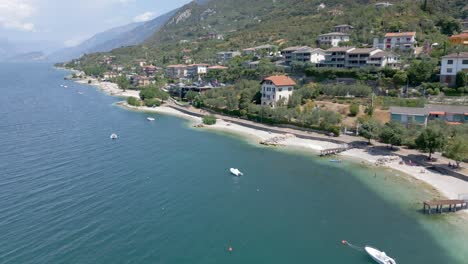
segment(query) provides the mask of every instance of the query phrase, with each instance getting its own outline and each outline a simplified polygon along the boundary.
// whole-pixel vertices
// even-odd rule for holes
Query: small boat
[[[68,88],[68,86],[66,85],[62,86],[65,88]]]
[[[372,259],[378,263],[383,264],[396,264],[396,261],[390,257],[386,255],[386,253],[372,247],[366,245],[365,250],[369,255]]]
[[[155,118],[149,117],[147,117],[147,120],[150,121],[155,121]]]
[[[118,139],[118,135],[114,133],[110,135],[110,139],[114,139],[112,140],[117,139]]]
[[[338,163],[342,163],[342,160],[338,159],[333,159],[328,161],[331,161],[329,162]]]
[[[230,172],[234,175],[238,177],[241,176],[243,176],[243,173],[236,168],[230,168]]]

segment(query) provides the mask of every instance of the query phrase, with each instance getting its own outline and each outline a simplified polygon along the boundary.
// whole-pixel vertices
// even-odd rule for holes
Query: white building
[[[191,64],[193,65],[188,65],[186,69],[187,69],[187,76],[192,78],[195,77],[206,74],[209,66],[208,64]]]
[[[261,99],[261,104],[270,106],[275,107],[278,101],[284,100],[284,103],[287,103],[293,92],[294,86],[297,84],[294,80],[287,76],[271,76],[264,79],[261,83],[262,84],[261,91],[262,96]]]
[[[395,33],[388,33],[384,35],[383,41],[378,38],[375,38],[373,48],[379,48],[384,50],[395,49],[399,49],[403,51],[414,49],[416,44],[416,32],[397,32]]]
[[[217,54],[217,58],[219,62],[226,62],[235,57],[241,55],[241,53],[237,51],[230,51],[226,52],[218,52]]]
[[[386,52],[380,49],[374,48],[366,48],[344,47],[334,47],[336,48],[331,48],[325,51],[326,53],[325,60],[322,65],[326,67],[343,68],[355,68],[371,66],[378,67],[383,67],[387,66],[393,68],[398,68],[400,65],[400,58],[397,54],[390,52]]]
[[[318,64],[322,63],[325,59],[325,51],[319,48],[303,47],[301,47],[301,48],[293,52],[292,53],[292,61],[307,63]]]
[[[337,32],[334,32],[330,33],[319,35],[318,41],[320,45],[330,45],[333,47],[338,47],[340,42],[349,42],[350,40],[350,35],[347,33]]]
[[[459,53],[450,54],[446,56],[442,57],[441,64],[440,81],[450,86],[454,85],[456,81],[456,76],[458,72],[463,71],[468,73],[468,52],[463,52]]]

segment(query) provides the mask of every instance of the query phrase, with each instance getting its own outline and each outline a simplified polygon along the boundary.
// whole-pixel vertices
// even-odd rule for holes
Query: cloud
[[[23,0],[0,0],[0,26],[8,29],[12,29],[24,31],[35,31],[35,25],[27,20],[31,18],[36,11],[33,5]]]
[[[144,13],[139,15],[135,17],[134,17],[133,21],[136,22],[145,22],[150,20],[154,17],[154,13],[152,12],[146,12]]]

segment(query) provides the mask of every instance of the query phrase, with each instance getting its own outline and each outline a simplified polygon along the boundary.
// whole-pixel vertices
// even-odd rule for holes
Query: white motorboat
[[[230,168],[230,172],[234,175],[238,177],[241,176],[243,176],[243,173],[236,168]]]
[[[114,133],[110,135],[110,139],[118,139],[118,135]]]
[[[147,117],[147,120],[150,121],[155,121],[155,118],[149,117]]]
[[[369,255],[372,259],[378,263],[383,264],[396,264],[396,261],[390,257],[385,254],[387,253],[384,252],[369,246],[367,246],[366,245],[365,250]]]

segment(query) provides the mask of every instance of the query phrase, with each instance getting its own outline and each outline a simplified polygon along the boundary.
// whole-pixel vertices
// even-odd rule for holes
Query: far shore
[[[191,126],[210,131],[218,131],[237,134],[247,138],[251,141],[258,143],[264,141],[274,138],[279,147],[293,148],[307,151],[315,155],[319,154],[320,150],[339,147],[339,145],[325,140],[318,140],[304,139],[281,133],[274,133],[235,124],[222,119],[218,119],[216,124],[211,126],[203,126],[201,118],[181,112],[173,108],[164,105],[154,108],[142,106],[140,107],[131,106],[124,102],[118,102],[119,106],[130,110],[137,111],[170,115],[176,116],[190,121]],[[351,149],[340,154],[341,158],[365,163],[375,167],[377,160],[390,159],[378,166],[382,168],[389,168],[403,173],[429,185],[442,196],[449,199],[458,199],[460,194],[468,194],[468,182],[460,179],[428,170],[421,166],[409,165],[405,163],[400,163],[401,159],[395,157],[391,160],[391,156],[386,153],[369,153],[367,149]],[[121,97],[134,97],[139,98],[139,92],[133,90],[121,91],[116,84],[107,82],[100,82],[94,78],[78,79],[77,83],[88,84],[88,80],[92,81],[91,85],[98,88],[109,95]],[[468,213],[465,209],[464,212]]]

